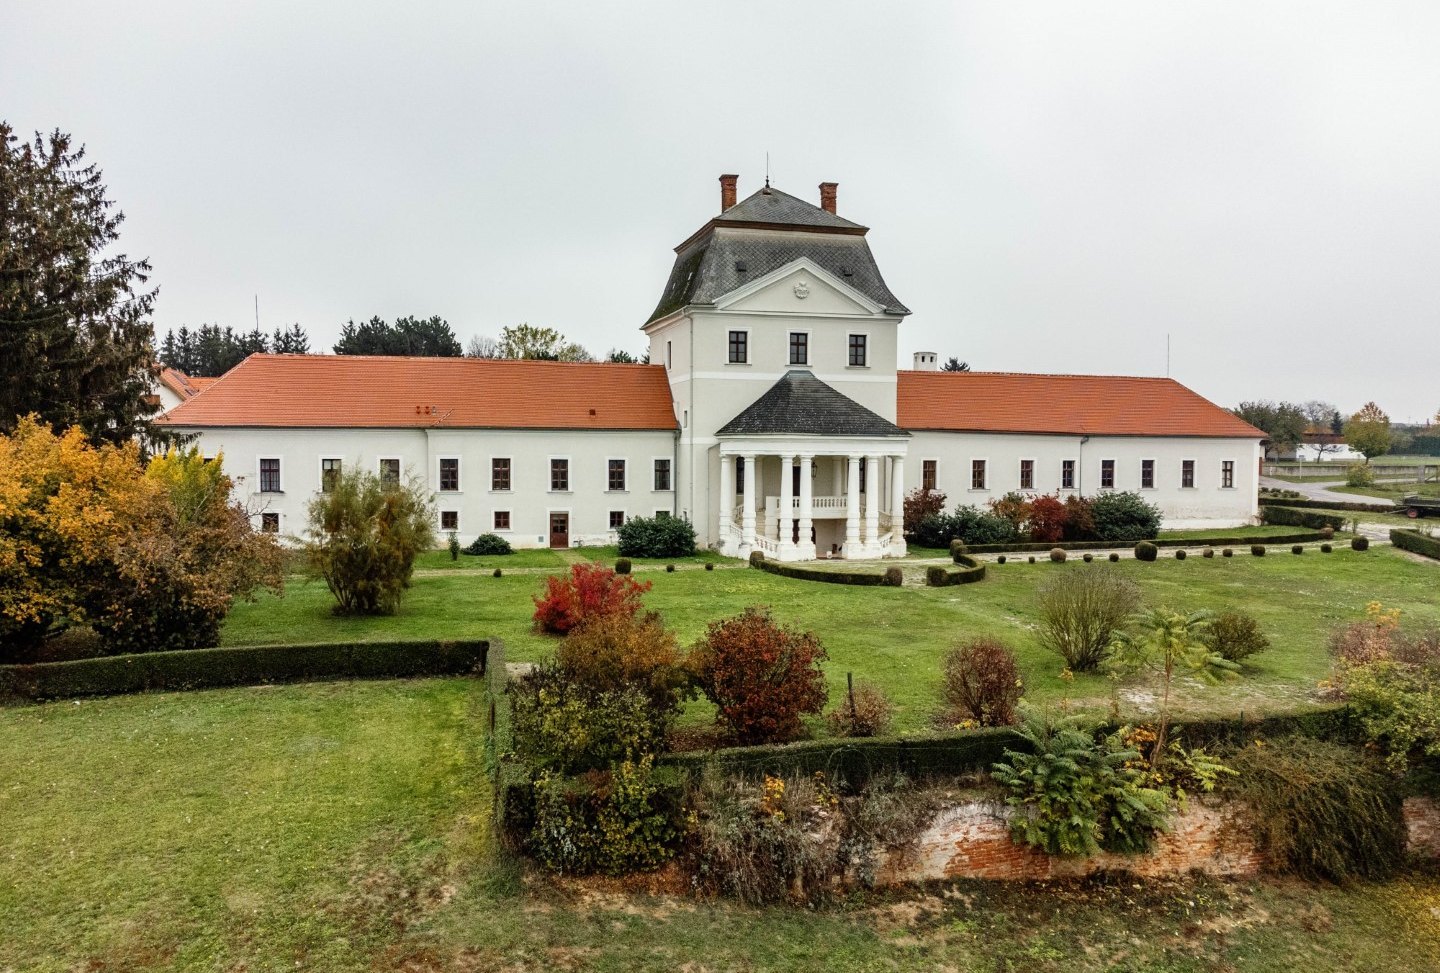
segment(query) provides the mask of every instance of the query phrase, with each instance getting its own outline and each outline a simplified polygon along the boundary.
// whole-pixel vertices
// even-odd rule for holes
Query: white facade
[[[565,546],[615,544],[612,519],[674,513],[674,434],[661,431],[597,431],[445,428],[439,429],[209,428],[200,430],[197,445],[206,456],[223,455],[225,469],[235,482],[234,494],[265,527],[296,537],[305,532],[307,503],[322,489],[322,464],[327,460],[379,473],[382,460],[398,460],[403,479],[419,478],[435,496],[437,534],[442,538],[453,529],[464,544],[480,534],[492,532],[523,548],[551,546],[552,515],[565,516]],[[441,489],[441,460],[458,461],[458,490]],[[553,460],[566,462],[566,489],[552,489],[551,469]],[[611,461],[624,461],[624,481],[622,489],[610,489]],[[656,489],[656,463],[668,472],[670,489]],[[496,474],[496,460],[508,461],[508,489]],[[262,477],[262,460],[278,461],[278,484],[272,471]]]
[[[1257,440],[1165,437],[1024,435],[924,431],[911,434],[906,491],[926,485],[927,468],[933,463],[934,488],[946,494],[948,505],[971,505],[982,507],[1009,492],[1091,496],[1110,491],[1134,491],[1162,510],[1167,529],[1231,527],[1250,523],[1258,513],[1258,480],[1261,451]],[[983,474],[984,486],[976,487],[977,474]],[[1073,463],[1073,474],[1067,477],[1066,462]],[[1029,486],[1021,482],[1028,468]]]

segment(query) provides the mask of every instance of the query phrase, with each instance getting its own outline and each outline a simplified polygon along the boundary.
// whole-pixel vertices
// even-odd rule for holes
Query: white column
[[[795,458],[791,455],[781,455],[781,490],[778,532],[779,550],[782,556],[794,554],[795,548],[793,537],[795,519],[793,474]]]
[[[756,458],[754,454],[746,454],[742,456],[743,468],[742,529],[742,554],[747,555],[755,546],[755,462]]]
[[[815,555],[815,546],[811,538],[813,529],[812,464],[815,457],[801,454],[799,458],[800,476],[799,510],[799,533],[798,554],[803,559],[813,559]]]
[[[844,557],[855,558],[860,556],[860,520],[861,516],[859,484],[860,480],[859,457],[847,456],[847,508]]]
[[[881,458],[877,455],[872,455],[867,459],[866,468],[867,491],[865,509],[865,534],[864,543],[869,547],[873,547],[879,539],[879,510],[884,487],[884,479]]]
[[[729,546],[732,534],[735,500],[735,481],[733,463],[733,456],[722,452],[720,456],[720,508],[717,519],[717,542],[723,548]]]
[[[903,535],[904,527],[904,457],[896,456],[891,458],[891,516],[892,532],[891,551],[899,556],[903,556],[905,552]]]

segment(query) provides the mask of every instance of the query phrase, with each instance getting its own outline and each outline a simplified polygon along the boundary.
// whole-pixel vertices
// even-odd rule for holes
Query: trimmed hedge
[[[1426,535],[1417,530],[1411,529],[1392,529],[1389,534],[1391,542],[1395,547],[1432,558],[1440,559],[1440,540]]]
[[[1358,552],[1362,552],[1368,550],[1369,544],[1369,539],[1363,536],[1352,538],[1350,543],[1351,549]]]
[[[1026,751],[1029,744],[1011,727],[993,727],[919,736],[833,739],[667,754],[659,758],[658,765],[676,767],[696,776],[708,765],[727,773],[787,775],[824,772],[829,779],[841,778],[849,787],[863,786],[872,776],[883,776],[898,771],[915,780],[989,770],[992,764],[1004,759],[1005,750]],[[1189,747],[1252,743],[1256,738],[1272,738],[1298,733],[1323,739],[1350,740],[1357,738],[1345,705],[1329,704],[1286,712],[1252,717],[1177,720],[1171,732]]]
[[[799,567],[793,564],[776,561],[765,558],[756,559],[752,553],[751,566],[773,574],[794,579],[839,584],[865,586],[899,586],[901,581],[898,570],[893,573],[889,570],[879,574],[872,574],[855,571],[829,571]]]
[[[1295,499],[1276,497],[1259,497],[1259,503],[1262,507],[1269,506],[1309,509],[1338,510],[1379,513],[1396,513],[1398,508],[1394,503],[1337,502],[1303,499]]]
[[[1344,528],[1346,518],[1337,514],[1328,514],[1287,507],[1268,505],[1261,508],[1261,521],[1266,524],[1301,527],[1317,530],[1328,527],[1336,530]]]
[[[61,662],[0,666],[0,700],[37,700],[134,693],[159,690],[175,691],[273,683],[346,679],[375,679],[485,672],[491,643],[483,641],[421,641],[232,647],[108,656]]]
[[[964,554],[956,556],[956,563],[962,566],[957,570],[949,570],[942,566],[932,566],[927,569],[926,576],[927,586],[940,587],[978,582],[985,577],[986,569],[984,564],[976,559]]]

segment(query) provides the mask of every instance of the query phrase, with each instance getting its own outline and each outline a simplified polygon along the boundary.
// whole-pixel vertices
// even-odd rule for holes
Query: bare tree
[[[468,342],[465,348],[465,357],[491,359],[501,357],[499,343],[492,337],[481,335],[475,335]]]

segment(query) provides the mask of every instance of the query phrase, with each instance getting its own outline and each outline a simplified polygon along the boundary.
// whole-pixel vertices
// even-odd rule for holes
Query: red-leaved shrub
[[[820,664],[827,656],[816,635],[776,623],[766,608],[752,606],[737,616],[709,624],[706,635],[696,644],[692,658],[702,691],[717,707],[718,717],[737,741],[746,744],[773,742],[795,737],[802,730],[801,715],[820,713],[828,697]]]
[[[961,719],[969,719],[982,726],[1003,726],[1017,722],[1017,706],[1023,690],[1015,655],[1002,641],[992,638],[977,638],[953,647],[945,658],[943,689],[946,701]]]
[[[903,535],[908,539],[912,538],[920,523],[928,517],[943,513],[946,501],[946,494],[937,490],[917,488],[903,498]]]
[[[1064,539],[1068,541],[1087,540],[1095,539],[1095,529],[1092,500],[1072,494],[1065,499],[1066,518]]]
[[[534,598],[536,609],[533,618],[535,627],[543,632],[564,634],[583,622],[593,618],[617,615],[631,617],[641,608],[641,595],[651,589],[651,582],[638,583],[632,578],[601,565],[581,563],[573,565],[569,574],[547,578],[544,596]]]
[[[1031,540],[1035,542],[1052,543],[1062,541],[1065,537],[1065,532],[1069,517],[1069,510],[1057,495],[1049,494],[1035,497],[1030,503],[1029,522]]]

